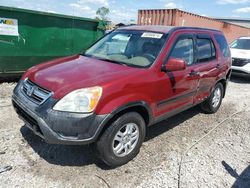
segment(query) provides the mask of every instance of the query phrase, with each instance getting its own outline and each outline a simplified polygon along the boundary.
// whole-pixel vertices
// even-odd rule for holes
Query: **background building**
[[[250,28],[223,21],[218,20],[211,18],[187,12],[177,9],[159,9],[157,10],[139,10],[138,13],[138,21],[137,21],[139,25],[158,25],[179,26],[202,27],[220,30],[224,33],[229,43],[230,42],[231,42],[237,38],[243,36],[250,36]]]
[[[241,18],[214,18],[217,20],[230,23],[233,24],[234,24],[244,27],[250,28],[250,17],[249,19]]]

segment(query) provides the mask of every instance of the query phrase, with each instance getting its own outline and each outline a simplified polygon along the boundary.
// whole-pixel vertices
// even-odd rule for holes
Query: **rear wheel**
[[[135,112],[130,112],[121,116],[108,127],[100,138],[97,143],[97,149],[99,152],[101,160],[105,162],[108,166],[115,167],[125,164],[134,158],[138,154],[143,141],[144,141],[146,131],[145,126],[145,122],[141,115]]]
[[[222,84],[221,83],[217,83],[214,88],[209,98],[204,101],[201,105],[201,108],[207,113],[213,113],[217,112],[221,104],[223,96],[224,90],[224,88]]]

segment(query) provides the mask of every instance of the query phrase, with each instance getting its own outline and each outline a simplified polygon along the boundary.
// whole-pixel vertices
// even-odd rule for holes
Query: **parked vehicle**
[[[43,12],[38,11],[34,11],[16,8],[0,6],[0,77],[7,77],[20,76],[29,68],[37,64],[53,59],[67,56],[79,53],[87,49],[97,40],[104,35],[104,31],[99,28],[105,23],[92,19],[69,16]]]
[[[236,40],[230,45],[232,57],[232,74],[235,75],[243,77],[250,77],[250,37],[242,37]]]
[[[24,74],[15,89],[13,95],[13,106],[28,128],[49,143],[58,144],[87,144],[95,142],[101,158],[105,163],[113,167],[125,164],[136,156],[145,137],[147,127],[194,106],[200,104],[203,110],[208,113],[215,113],[219,108],[226,91],[227,83],[230,77],[231,58],[230,51],[225,38],[221,31],[200,28],[155,26],[132,26],[118,29],[110,33],[97,42],[82,55],[76,55],[51,61],[33,67]]]

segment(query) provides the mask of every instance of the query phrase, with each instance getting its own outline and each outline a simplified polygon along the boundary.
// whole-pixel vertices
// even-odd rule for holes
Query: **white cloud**
[[[116,23],[117,23],[121,22],[126,24],[130,23],[131,18],[132,19],[135,19],[137,16],[137,10],[133,9],[131,9],[129,10],[124,7],[125,8],[120,8],[119,10],[113,9],[111,11],[110,16],[112,21]]]
[[[239,8],[233,11],[233,12],[238,13],[250,13],[250,5],[249,7]]]
[[[83,6],[79,4],[75,3],[72,3],[68,5],[76,9],[83,11],[89,11],[92,9],[88,6]]]
[[[79,0],[78,3],[79,4],[88,4],[86,3],[90,4],[93,4],[101,6],[109,6],[109,4],[108,0]]]
[[[182,9],[183,7],[181,4],[174,0],[160,0],[160,1],[165,3],[164,6],[164,8],[170,9],[174,9],[179,8],[177,9]]]
[[[78,0],[74,3],[72,3],[67,6],[70,6],[72,8],[73,14],[73,15],[83,17],[87,17],[94,18],[96,15],[96,11],[99,7],[106,6],[104,7],[109,7],[109,1],[107,0]]]
[[[59,13],[56,10],[56,6],[55,8],[54,4],[50,4],[50,0],[44,0],[43,3],[37,2],[33,3],[35,2],[31,2],[20,0],[13,0],[13,2],[15,5],[16,6],[10,5],[13,7],[15,7],[25,9],[37,11],[39,11],[53,13]]]
[[[250,0],[217,0],[217,4],[243,4],[249,2],[250,2]]]
[[[165,8],[172,9],[177,8],[177,4],[174,3],[174,2],[170,2],[165,4]]]
[[[71,6],[73,10],[73,14],[74,16],[87,17],[94,18],[96,14],[96,9],[98,8],[91,6],[87,6],[86,3],[85,3],[78,1],[77,3],[73,3],[69,4],[70,8]],[[88,5],[90,5],[89,2]]]

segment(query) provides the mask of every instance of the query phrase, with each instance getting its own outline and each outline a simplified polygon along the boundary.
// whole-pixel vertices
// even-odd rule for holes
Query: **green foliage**
[[[100,30],[104,30],[102,31],[106,30],[107,24],[107,22],[102,20],[96,19],[100,21],[99,22],[98,29]]]
[[[105,7],[100,7],[102,8],[98,8],[98,10],[96,12],[97,17],[96,18],[97,20],[108,21],[108,15],[110,12],[109,8]]]

